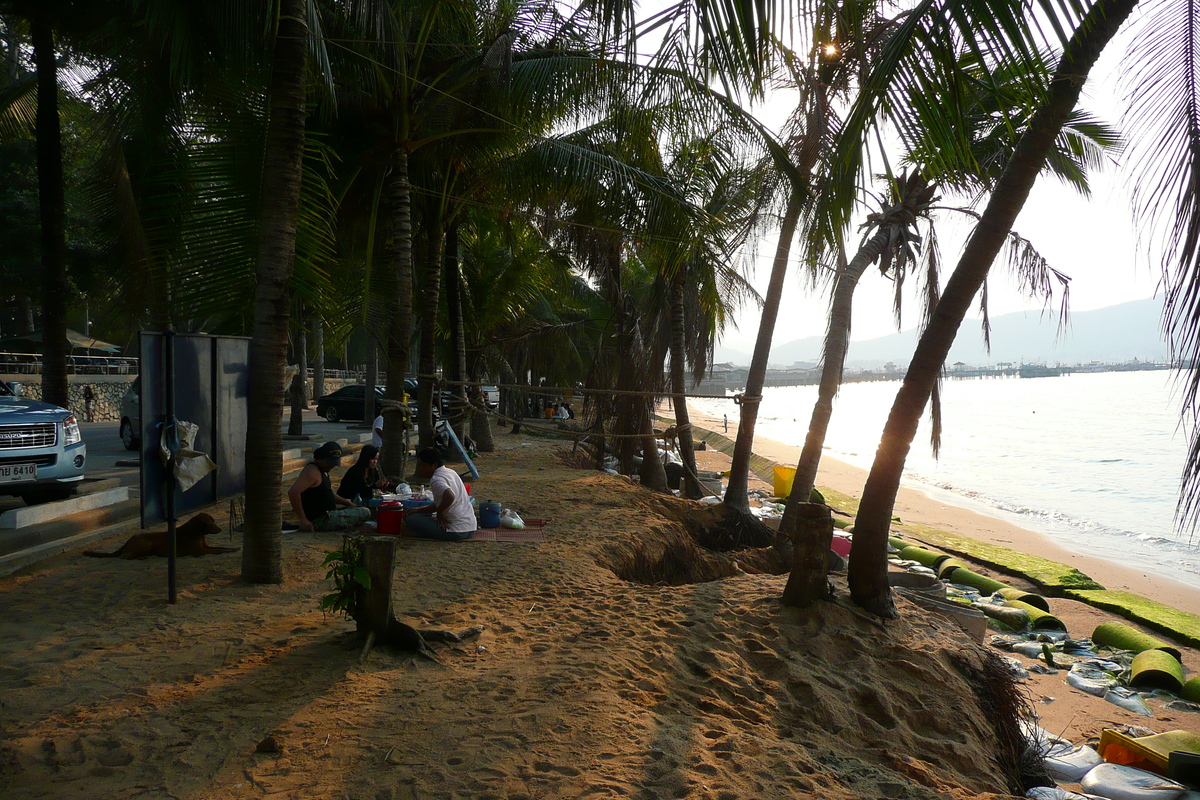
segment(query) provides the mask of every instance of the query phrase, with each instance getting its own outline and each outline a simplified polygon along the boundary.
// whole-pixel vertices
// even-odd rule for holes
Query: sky
[[[1053,267],[1071,277],[1069,309],[1073,312],[1091,310],[1154,296],[1159,288],[1160,270],[1149,264],[1137,237],[1132,210],[1128,172],[1115,163],[1092,178],[1092,196],[1086,199],[1051,176],[1041,176],[1013,229],[1031,241]],[[824,335],[827,295],[814,295],[801,278],[790,272],[773,341],[780,344],[806,337]],[[873,269],[867,272],[855,293],[852,340],[870,339],[896,332],[892,284]],[[1121,121],[1119,42],[1114,42],[1092,72],[1079,105],[1117,126]],[[990,316],[1020,311],[1039,316],[1043,304],[1022,296],[999,259],[988,280]],[[752,352],[758,329],[759,310],[752,307],[743,309],[734,317],[738,327],[727,331],[720,344],[745,353]],[[758,244],[751,282],[764,295],[777,235],[771,234]],[[944,279],[955,265],[967,227],[963,226],[956,238],[939,225]],[[903,299],[903,329],[915,328],[921,308],[913,283]],[[762,108],[762,118],[775,127],[787,112],[786,100],[782,98]],[[1057,325],[1057,317],[1047,317],[1046,325]]]

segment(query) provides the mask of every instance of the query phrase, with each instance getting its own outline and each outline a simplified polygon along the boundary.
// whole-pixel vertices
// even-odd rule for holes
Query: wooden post
[[[830,595],[827,573],[827,559],[831,544],[834,525],[830,509],[825,504],[799,503],[795,520],[796,529],[792,532],[793,556],[792,569],[781,600],[786,605],[804,608]]]
[[[365,635],[372,633],[379,635],[386,631],[392,614],[392,577],[394,568],[396,540],[394,536],[372,536],[362,538],[363,565],[371,579],[371,585],[359,599],[357,620],[359,634]]]

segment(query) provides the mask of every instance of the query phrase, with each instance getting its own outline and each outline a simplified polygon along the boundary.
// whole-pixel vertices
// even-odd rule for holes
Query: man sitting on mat
[[[417,454],[416,475],[419,481],[428,480],[434,499],[432,504],[406,510],[404,520],[407,535],[449,541],[461,541],[470,537],[477,529],[477,522],[465,486],[457,473],[445,466],[442,456],[437,448],[425,448]]]
[[[336,495],[332,488],[329,472],[340,464],[342,452],[337,442],[328,442],[314,450],[312,461],[304,467],[288,492],[288,496],[302,531],[335,531],[351,529],[369,519],[371,515],[370,509],[358,507],[350,500]]]

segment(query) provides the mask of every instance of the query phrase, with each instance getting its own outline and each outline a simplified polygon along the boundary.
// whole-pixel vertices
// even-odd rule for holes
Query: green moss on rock
[[[943,550],[965,557],[1004,573],[1022,577],[1039,586],[1044,593],[1051,596],[1063,596],[1067,590],[1096,590],[1104,588],[1088,576],[1076,569],[1060,563],[1007,548],[957,535],[927,526],[911,524],[900,527],[909,539],[914,538]]]
[[[1200,616],[1178,610],[1131,593],[1114,590],[1068,590],[1065,596],[1114,613],[1165,634],[1178,641],[1194,647],[1200,646]]]

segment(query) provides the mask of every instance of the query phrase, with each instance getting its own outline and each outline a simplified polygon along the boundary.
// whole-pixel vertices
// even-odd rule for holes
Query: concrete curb
[[[16,552],[0,556],[0,576],[7,576],[24,568],[61,554],[114,536],[130,534],[141,530],[140,517],[135,517],[100,528],[44,543]]]
[[[117,487],[75,496],[65,500],[11,509],[0,514],[0,529],[16,529],[64,518],[71,515],[123,502],[130,498],[130,488]]]

